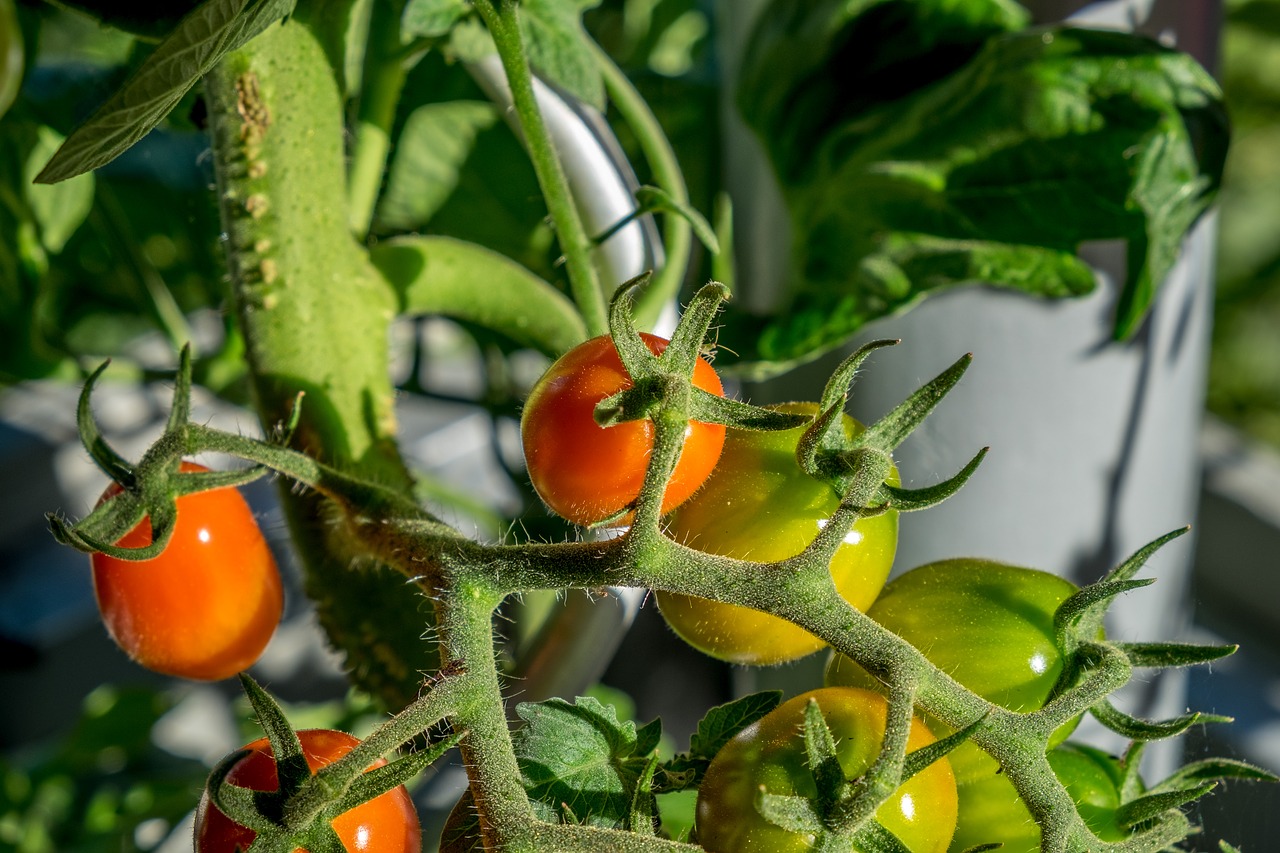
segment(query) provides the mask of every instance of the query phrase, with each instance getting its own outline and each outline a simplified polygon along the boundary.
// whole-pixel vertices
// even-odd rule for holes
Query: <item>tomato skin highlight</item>
[[[830,486],[804,473],[794,455],[805,426],[776,431],[729,430],[719,464],[702,489],[669,518],[668,535],[689,547],[722,556],[765,562],[779,561],[797,555],[810,544],[839,505],[841,497]],[[825,643],[807,631],[780,618],[749,608],[661,591],[655,596],[668,625],[689,644],[715,658],[745,665],[770,665],[798,659],[823,648]],[[857,609],[865,611],[877,597],[888,576],[895,555],[898,530],[897,513],[892,511],[858,520],[829,564],[838,593]],[[811,403],[791,403],[774,407],[784,412],[814,415],[818,407]],[[846,414],[843,427],[851,439],[865,428]],[[898,483],[896,469],[889,482]]]
[[[698,842],[711,853],[796,853],[811,850],[813,839],[772,824],[755,809],[754,799],[761,784],[770,794],[811,796],[816,793],[803,738],[804,712],[810,698],[816,699],[836,742],[838,760],[847,780],[859,777],[876,761],[883,739],[888,702],[879,694],[855,688],[836,687],[814,690],[791,699],[733,738],[712,760],[698,795],[696,825]],[[899,787],[875,813],[878,820],[901,840],[912,853],[944,853],[957,821],[954,778],[945,759],[934,763]],[[935,741],[922,722],[914,719],[908,741],[909,752]]]
[[[333,826],[348,853],[420,853],[422,846],[420,822],[405,786],[399,786],[335,818]],[[201,798],[196,814],[195,835],[195,853],[231,853],[248,848],[257,833],[231,821],[213,804],[205,793]],[[275,791],[279,786],[275,763],[268,740],[264,737],[245,746],[253,752],[238,762],[227,777],[227,781],[237,785],[263,791]],[[356,738],[340,731],[317,729],[298,732],[308,766],[313,773],[345,755],[361,742]],[[369,769],[386,764],[385,759],[378,759]]]
[[[1046,702],[1062,670],[1063,662],[1057,644],[1052,615],[1059,605],[1078,590],[1070,581],[1049,573],[982,559],[958,558],[918,566],[891,581],[866,613],[881,625],[911,643],[936,666],[985,699],[1010,710],[1023,713],[1038,710]],[[996,761],[973,743],[964,743],[951,753],[949,759],[961,785],[997,772]],[[826,684],[873,687],[878,683],[853,661],[837,653],[827,667]],[[1075,727],[1075,719],[1057,731],[1050,745],[1063,741]],[[929,724],[939,736],[952,730],[930,718]]]
[[[276,563],[247,502],[236,489],[228,487],[180,497],[177,501],[177,517],[170,541],[161,555],[146,561],[126,561],[95,552],[91,557],[95,595],[101,616],[112,638],[135,662],[156,672],[196,680],[221,680],[246,669],[258,659],[273,634],[283,610],[283,587]],[[145,519],[116,544],[136,549],[151,544],[150,520]],[[192,472],[209,470],[194,463],[182,462],[182,470]],[[105,490],[102,501],[122,491],[114,482]]]
[[[646,419],[601,428],[594,420],[594,407],[603,399],[633,385],[609,336],[603,336],[585,341],[559,358],[536,383],[524,405],[521,420],[521,437],[529,476],[539,496],[555,513],[576,524],[591,525],[614,516],[631,504],[639,494],[653,445],[654,424]],[[665,513],[683,502],[699,488],[716,465],[724,442],[725,428],[722,424],[691,422],[681,455],[663,498],[661,511]],[[723,386],[711,365],[699,358],[692,376],[695,387],[722,396]],[[667,340],[641,332],[641,338],[655,355],[666,349]]]

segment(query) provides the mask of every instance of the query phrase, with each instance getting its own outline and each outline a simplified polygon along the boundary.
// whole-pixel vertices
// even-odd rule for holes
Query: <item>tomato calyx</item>
[[[292,727],[278,703],[248,675],[241,674],[241,682],[269,742],[279,786],[272,792],[240,786],[229,781],[232,771],[253,751],[247,747],[227,755],[213,770],[205,787],[210,801],[228,819],[255,832],[254,849],[289,851],[301,848],[317,853],[340,852],[346,850],[333,826],[334,819],[406,783],[464,738],[465,732],[456,733],[425,748],[372,768],[382,757],[444,718],[450,684],[442,680],[425,698],[407,708],[350,751],[312,773],[298,732]]]
[[[167,547],[177,519],[177,498],[219,488],[244,486],[267,472],[262,466],[230,471],[182,470],[183,457],[195,451],[188,439],[191,399],[191,354],[189,345],[182,350],[174,388],[174,396],[165,431],[136,465],[125,460],[104,438],[92,414],[90,402],[93,389],[110,362],[104,362],[86,379],[77,404],[77,427],[82,444],[99,468],[119,486],[121,492],[100,503],[93,512],[74,525],[52,512],[46,516],[56,541],[87,553],[99,552],[118,559],[136,561],[154,559]],[[114,544],[146,518],[151,522],[151,543],[135,549]]]
[[[884,738],[879,756],[867,771],[855,779],[846,779],[838,758],[837,743],[816,698],[811,696],[805,707],[802,731],[807,762],[816,790],[812,796],[772,794],[762,784],[755,797],[755,807],[766,820],[791,832],[814,836],[814,849],[905,850],[900,840],[874,818],[875,813],[907,780],[945,756],[964,737],[954,736],[908,752],[907,745],[912,726],[913,690],[905,688],[893,692],[889,697]]]

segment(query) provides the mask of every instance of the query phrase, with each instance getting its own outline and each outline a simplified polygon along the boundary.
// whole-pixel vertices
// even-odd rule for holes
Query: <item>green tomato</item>
[[[1010,781],[1003,775],[992,775],[958,786],[959,816],[955,835],[950,848],[951,853],[959,853],[979,844],[1002,842],[1001,853],[1040,853],[1041,831]],[[1120,841],[1129,837],[1131,831],[1119,823],[1115,816],[1121,804],[1120,788],[1124,774],[1117,758],[1092,747],[1068,742],[1048,752],[1048,760],[1055,774],[1064,785],[1089,829],[1103,841]]]
[[[866,772],[878,756],[883,740],[888,702],[879,694],[854,688],[824,688],[796,696],[738,734],[712,759],[699,792],[696,815],[697,841],[712,853],[797,853],[811,849],[814,838],[789,831],[768,821],[755,807],[755,798],[762,785],[769,794],[815,796],[817,787],[809,767],[803,736],[804,712],[810,699],[816,699],[836,743],[837,757],[846,779],[854,779]],[[941,853],[947,849],[956,821],[955,780],[945,759],[934,763],[904,783],[875,812],[876,819],[903,842],[912,853]],[[927,728],[916,719],[908,739],[908,751],[918,749],[935,741]]]
[[[1053,574],[981,559],[951,559],[920,566],[891,581],[867,614],[921,651],[933,664],[982,697],[1014,712],[1029,712],[1039,709],[1047,701],[1064,665],[1056,640],[1053,617],[1058,606],[1078,590],[1074,584]],[[966,783],[995,772],[998,764],[974,744],[964,744],[952,753],[951,761],[959,782]],[[826,684],[873,687],[879,684],[859,666],[844,655],[835,655],[828,666]],[[1074,720],[1056,732],[1051,744],[1065,739],[1076,724]],[[942,722],[930,719],[929,723],[938,735],[951,732]]]
[[[762,562],[773,562],[796,556],[812,542],[840,503],[840,496],[830,486],[806,474],[798,465],[794,454],[805,427],[779,431],[729,430],[719,462],[704,487],[670,516],[668,532],[675,540],[708,553]],[[740,664],[767,665],[794,660],[820,650],[825,645],[820,639],[783,619],[751,609],[679,594],[657,593],[658,606],[672,629],[692,646],[715,658]],[[881,590],[891,567],[897,543],[897,513],[890,512],[857,521],[829,565],[838,592],[854,607],[865,611]],[[818,411],[814,403],[792,403],[776,407],[782,411],[812,415]],[[851,439],[865,429],[855,419],[844,416],[845,432]],[[898,483],[896,468],[889,482]]]

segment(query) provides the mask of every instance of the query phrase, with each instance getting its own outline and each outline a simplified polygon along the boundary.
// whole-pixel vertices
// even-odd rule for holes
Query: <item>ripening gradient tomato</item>
[[[804,426],[782,431],[729,430],[719,464],[702,489],[670,516],[668,532],[675,540],[704,552],[745,560],[772,562],[796,556],[813,541],[841,501],[834,488],[806,474],[796,462],[796,447],[804,431]],[[812,634],[780,618],[747,608],[679,594],[657,593],[657,600],[665,620],[680,637],[710,656],[740,664],[765,665],[794,660],[820,650],[825,644]],[[854,607],[866,611],[883,587],[895,555],[898,526],[896,511],[858,520],[830,562],[830,571],[839,593]],[[818,411],[813,403],[792,403],[776,407],[785,412],[813,415]],[[845,415],[845,433],[852,439],[865,427]],[[889,482],[898,483],[896,469]]]
[[[400,785],[334,818],[332,825],[348,853],[420,853],[422,844],[420,824],[408,791]],[[209,799],[206,792],[201,799],[196,813],[195,853],[234,853],[248,848],[256,833],[231,821]],[[279,787],[275,763],[267,738],[262,738],[245,746],[253,752],[238,762],[226,778],[231,783],[256,790],[273,791]],[[355,737],[339,731],[319,729],[298,732],[308,766],[312,773],[342,757],[360,742]],[[369,769],[386,764],[385,760],[379,759]]]
[[[128,561],[97,553],[91,557],[95,593],[102,618],[114,641],[137,663],[156,672],[199,680],[220,680],[246,669],[262,654],[280,619],[283,605],[282,584],[276,563],[248,504],[236,489],[227,487],[179,497],[173,534],[163,553],[150,560]],[[146,519],[116,543],[122,547],[137,548],[151,544],[151,525]],[[114,482],[105,490],[102,501],[122,491]],[[182,471],[205,471],[204,466],[183,462]]]
[[[755,796],[762,785],[769,794],[811,796],[818,792],[808,762],[803,736],[805,709],[810,698],[816,699],[835,741],[838,760],[847,780],[855,779],[867,771],[878,756],[884,736],[887,701],[877,693],[854,688],[825,688],[808,692],[786,702],[730,740],[715,757],[708,768],[697,799],[696,828],[698,842],[711,853],[796,853],[812,849],[813,838],[786,830],[768,821],[755,807]],[[914,853],[941,853],[946,850],[955,826],[957,810],[954,779],[945,758],[932,764],[900,786],[875,812],[876,819]],[[926,746],[935,740],[924,725],[915,719],[908,740],[908,752]]]
[[[1053,617],[1058,606],[1078,590],[1070,581],[1048,573],[987,560],[949,559],[914,568],[891,581],[866,613],[879,624],[911,643],[939,668],[984,699],[1015,712],[1031,712],[1045,705],[1064,665],[1057,645]],[[961,784],[996,772],[997,763],[974,744],[965,743],[950,754],[950,761]],[[875,683],[869,674],[845,656],[835,654],[828,668],[826,682],[833,685],[871,686]],[[1055,733],[1054,743],[1065,739],[1075,726],[1074,720]],[[929,721],[939,735],[941,722]]]
[[[638,497],[653,444],[653,423],[645,419],[602,428],[594,420],[594,408],[601,400],[632,385],[610,337],[602,336],[585,341],[559,358],[536,383],[524,406],[521,421],[522,444],[530,478],[541,499],[561,517],[581,525],[595,524],[621,512]],[[662,500],[663,513],[685,501],[707,478],[719,458],[726,428],[721,424],[694,422],[689,425],[681,456]],[[694,386],[721,396],[724,390],[712,366],[699,358],[693,376]],[[652,353],[660,354],[669,342],[653,335],[640,335]]]

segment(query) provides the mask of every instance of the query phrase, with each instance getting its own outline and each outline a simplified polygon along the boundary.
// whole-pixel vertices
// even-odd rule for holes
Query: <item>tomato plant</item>
[[[1012,711],[1027,712],[1040,708],[1048,699],[1064,666],[1055,636],[1054,613],[1059,605],[1078,590],[1069,580],[1044,572],[981,559],[952,559],[916,567],[891,581],[868,611],[868,615],[921,650],[937,666],[983,698]],[[961,782],[995,771],[995,762],[971,744],[964,744],[952,754],[952,764]],[[874,681],[853,662],[836,654],[828,667],[826,683],[869,686]],[[1073,723],[1057,734],[1058,742],[1068,736]]]
[[[813,839],[769,822],[756,808],[756,796],[762,786],[768,794],[814,796],[817,792],[802,733],[806,705],[812,699],[817,702],[835,739],[838,762],[846,780],[859,778],[877,758],[885,732],[887,701],[878,694],[856,688],[820,688],[790,699],[730,740],[718,753],[707,770],[697,801],[696,830],[699,843],[714,853],[787,853],[811,849]],[[914,853],[939,853],[946,850],[956,824],[955,780],[945,759],[935,762],[904,783],[876,810],[876,818]],[[907,750],[919,749],[935,740],[924,725],[914,719],[908,741]]]
[[[220,680],[248,668],[261,655],[282,615],[283,590],[276,562],[247,502],[235,488],[219,488],[177,498],[177,519],[168,545],[157,558],[131,562],[99,553],[91,555],[93,582],[99,610],[112,639],[136,662],[156,672],[200,680]],[[151,544],[151,526],[145,519],[115,544],[131,549]],[[102,502],[121,492],[120,487],[113,483],[104,491]],[[203,466],[185,461],[180,470],[191,472],[208,470]]]
[[[524,405],[521,421],[521,436],[529,476],[540,497],[555,512],[576,524],[589,525],[617,515],[635,500],[640,490],[653,444],[653,424],[641,419],[604,428],[595,423],[594,411],[598,402],[632,385],[610,337],[593,337],[561,356],[536,383]],[[701,486],[717,463],[724,441],[725,427],[721,424],[694,422],[689,425],[680,460],[663,496],[663,512],[682,503]],[[710,363],[698,358],[693,377],[694,386],[722,396],[722,384]],[[667,341],[652,334],[640,335],[655,356],[665,350]]]
[[[805,473],[796,462],[796,448],[805,427],[776,431],[729,430],[720,462],[703,487],[670,517],[668,532],[675,539],[696,549],[723,556],[769,563],[795,556],[811,543],[840,503],[840,496],[832,487]],[[810,633],[778,617],[750,609],[700,598],[659,592],[656,597],[666,621],[678,635],[707,655],[740,664],[765,665],[793,660],[821,649],[825,644]],[[897,541],[897,512],[889,512],[858,520],[832,558],[829,569],[838,592],[853,606],[865,612],[879,593],[891,568]],[[784,411],[812,415],[818,410],[814,403],[794,403],[777,407]],[[847,415],[842,420],[849,439],[863,431],[863,426]]]
[[[388,791],[336,817],[331,824],[348,853],[419,853],[422,845],[420,823],[407,790],[402,786]],[[196,815],[195,836],[195,853],[231,853],[248,849],[256,835],[253,831],[232,822],[205,795],[201,799]],[[279,785],[275,763],[268,740],[264,737],[245,745],[250,752],[233,767],[227,777],[229,783],[261,791],[275,791]],[[325,729],[297,731],[308,766],[312,773],[342,757],[360,743],[357,738],[342,732]],[[386,760],[378,759],[369,769],[385,765]]]

